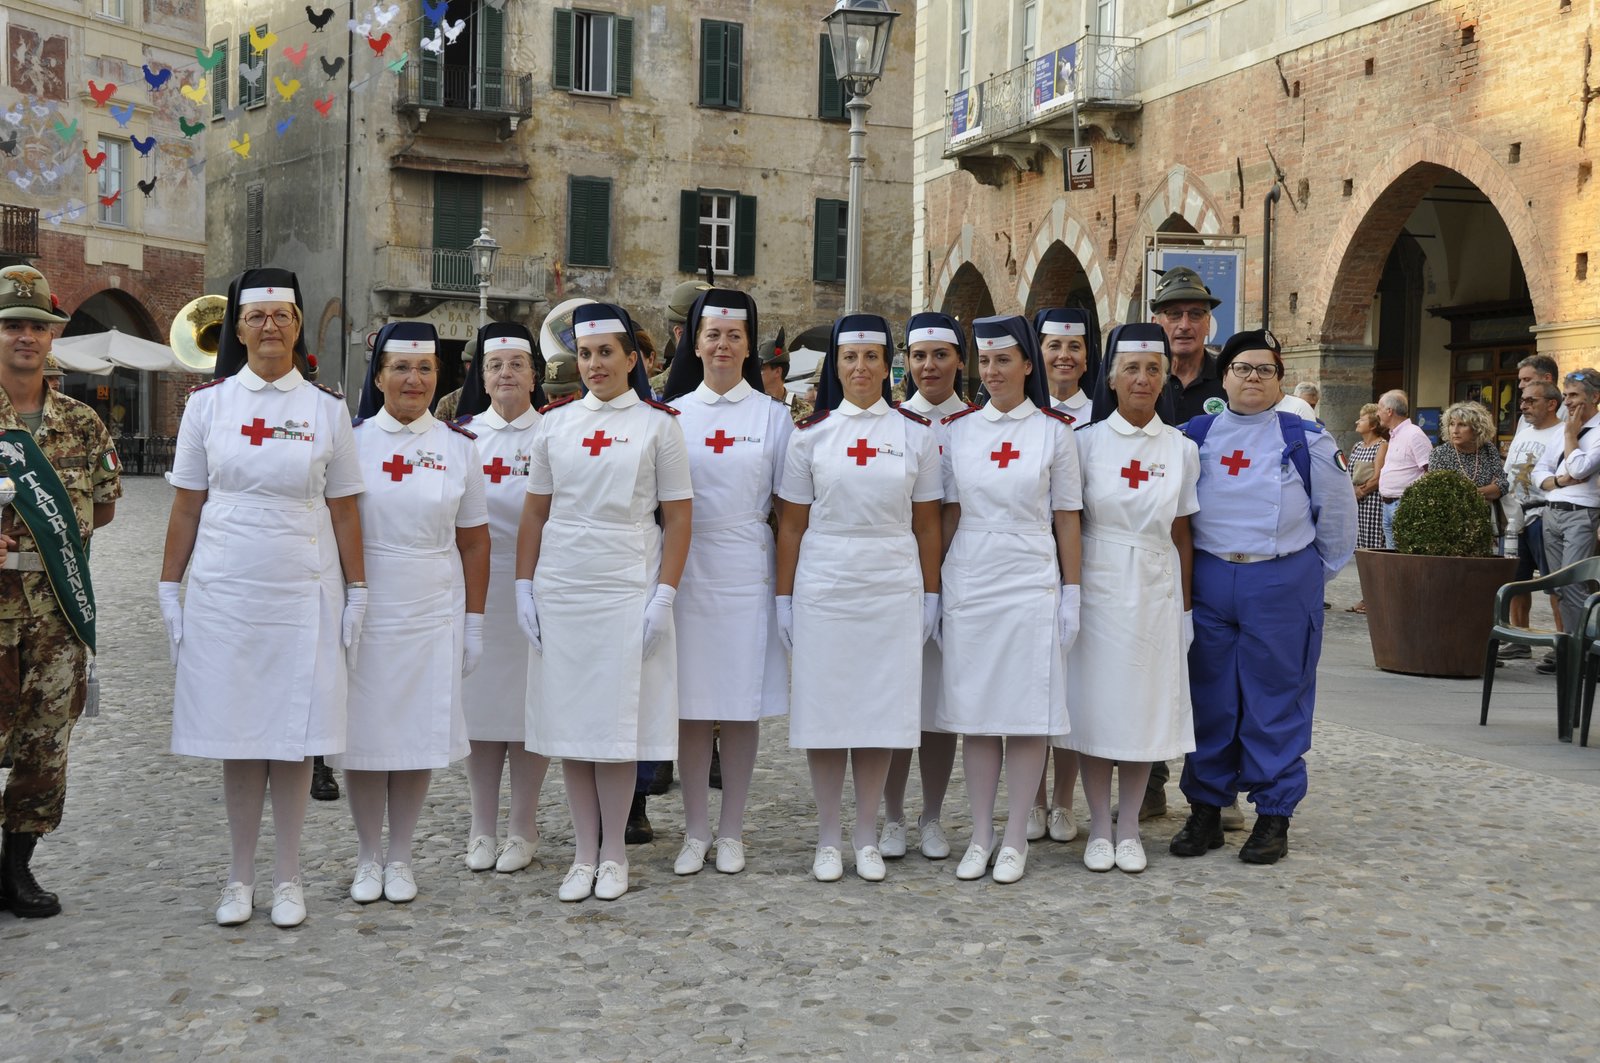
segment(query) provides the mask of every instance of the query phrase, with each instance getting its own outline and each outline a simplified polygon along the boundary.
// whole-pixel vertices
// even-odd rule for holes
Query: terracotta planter
[[[1382,670],[1417,675],[1463,678],[1482,678],[1488,633],[1493,625],[1494,596],[1499,587],[1515,578],[1515,557],[1461,558],[1403,554],[1386,550],[1357,550],[1356,557],[1375,665]]]

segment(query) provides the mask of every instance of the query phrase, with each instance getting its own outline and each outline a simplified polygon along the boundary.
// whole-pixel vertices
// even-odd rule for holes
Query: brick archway
[[[1336,231],[1332,234],[1319,276],[1309,320],[1319,323],[1313,335],[1325,344],[1357,344],[1364,342],[1374,294],[1387,257],[1404,224],[1428,190],[1443,178],[1454,174],[1471,181],[1489,200],[1508,230],[1525,275],[1536,320],[1544,321],[1553,296],[1537,227],[1526,201],[1502,166],[1475,142],[1433,127],[1423,127],[1377,165],[1355,195]]]
[[[1059,244],[1074,257],[1086,276],[1095,301],[1099,321],[1107,321],[1111,310],[1104,273],[1092,238],[1088,230],[1067,208],[1064,198],[1057,198],[1039,226],[1024,259],[1016,291],[1016,302],[1025,310],[1030,304],[1030,294],[1039,278],[1039,269],[1053,245]]]
[[[1221,232],[1222,213],[1210,191],[1201,178],[1182,165],[1174,165],[1142,203],[1136,224],[1123,247],[1115,298],[1109,315],[1103,313],[1101,320],[1106,328],[1122,322],[1121,315],[1130,302],[1141,281],[1144,263],[1144,239],[1159,230],[1169,217],[1176,215],[1182,218],[1199,234],[1217,234]],[[1141,313],[1135,320],[1145,320]]]

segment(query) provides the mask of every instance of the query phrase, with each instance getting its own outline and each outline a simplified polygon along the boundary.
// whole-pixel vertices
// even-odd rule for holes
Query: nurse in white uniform
[[[924,417],[889,404],[888,375],[892,335],[887,321],[875,314],[850,314],[835,323],[819,376],[817,412],[800,423],[786,455],[778,544],[778,622],[793,655],[790,745],[807,751],[820,824],[813,874],[820,881],[835,881],[843,875],[841,813],[845,767],[853,763],[857,815],[853,840],[856,874],[871,882],[885,877],[876,818],[892,750],[914,748],[921,732],[922,646],[933,634],[939,616],[939,461],[937,440]]]
[[[665,386],[666,400],[679,410],[695,492],[693,534],[681,588],[674,607],[679,679],[679,763],[685,815],[685,840],[674,869],[680,876],[699,872],[713,846],[717,871],[732,874],[744,869],[743,822],[759,741],[759,720],[788,713],[789,662],[777,630],[773,589],[774,545],[769,521],[793,424],[787,407],[764,394],[751,342],[759,324],[754,300],[741,291],[711,289],[696,297]],[[714,727],[720,721],[722,797],[714,843],[709,812],[709,779]]]
[[[942,638],[945,649],[944,692],[934,722],[963,737],[964,766],[974,825],[972,839],[956,875],[966,881],[984,877],[992,858],[996,883],[1013,883],[1023,876],[1028,854],[1028,814],[1053,735],[1067,734],[1064,657],[1078,633],[1081,483],[1070,417],[1052,410],[1044,386],[1045,368],[1029,323],[1021,317],[985,317],[973,322],[979,373],[990,399],[983,408],[947,417],[943,457],[944,525],[949,544],[942,570]],[[1009,810],[1005,837],[997,853],[993,815],[1003,761],[1007,776]]]
[[[917,313],[908,321],[905,389],[907,397],[901,406],[928,419],[937,439],[943,441],[942,419],[971,407],[962,394],[962,368],[965,362],[965,346],[959,322],[940,312]],[[923,802],[918,822],[920,852],[929,860],[948,857],[950,847],[941,823],[942,808],[954,762],[958,736],[938,729],[932,722],[941,696],[942,652],[936,641],[930,639],[923,648],[922,727],[917,754]],[[910,749],[894,749],[884,791],[885,821],[878,845],[884,859],[902,858],[908,850],[904,806],[912,756]]]
[[[176,489],[165,545],[159,594],[176,664],[172,752],[223,760],[223,792],[232,842],[232,863],[215,918],[220,925],[240,924],[251,918],[255,853],[269,780],[276,841],[273,920],[279,926],[297,926],[305,917],[298,844],[308,801],[313,756],[338,752],[345,747],[346,651],[354,655],[366,601],[358,497],[363,488],[347,407],[337,394],[307,381],[299,291],[293,274],[276,268],[246,271],[230,287],[214,381],[193,391],[183,412],[171,481]],[[179,605],[179,588],[186,568],[190,576],[187,602]]]
[[[1186,658],[1193,631],[1190,603],[1192,544],[1188,515],[1197,511],[1198,451],[1194,444],[1155,414],[1171,363],[1165,333],[1157,324],[1119,325],[1108,340],[1107,395],[1115,400],[1114,409],[1096,404],[1096,422],[1076,435],[1083,481],[1082,631],[1067,659],[1069,734],[1054,741],[1079,753],[1091,825],[1083,863],[1093,871],[1142,872],[1147,862],[1139,835],[1138,814],[1152,762],[1191,752],[1195,747]],[[1114,765],[1119,775],[1117,842],[1112,843],[1111,780]]]
[[[366,490],[361,501],[366,564],[372,587],[362,653],[350,673],[348,743],[333,763],[345,771],[348,798],[360,845],[350,896],[358,902],[408,902],[418,895],[411,864],[413,837],[434,770],[461,759],[469,752],[460,683],[481,661],[490,544],[481,460],[469,431],[435,419],[430,411],[440,365],[434,328],[421,322],[392,322],[379,330],[359,406],[355,433]],[[385,818],[389,844],[383,849]]]
[[[549,759],[525,749],[525,708],[529,646],[516,621],[514,590],[515,548],[525,496],[530,455],[541,417],[535,406],[543,405],[530,331],[516,322],[490,322],[478,330],[478,356],[470,366],[457,409],[457,423],[474,433],[485,482],[491,543],[489,588],[485,605],[484,656],[479,668],[463,680],[463,706],[471,750],[466,763],[471,802],[471,824],[465,862],[472,871],[515,872],[531,864],[539,839],[537,824],[539,798]],[[497,845],[501,782],[509,760],[510,804],[506,841]]]
[[[1092,395],[1099,372],[1100,360],[1098,338],[1088,311],[1076,308],[1045,308],[1035,313],[1032,324],[1043,356],[1051,408],[1070,417],[1075,431],[1088,427],[1092,414]],[[1033,841],[1048,836],[1056,842],[1072,841],[1079,831],[1073,813],[1073,799],[1078,773],[1077,752],[1057,746],[1052,749],[1056,780],[1048,802],[1046,792],[1049,764],[1041,775],[1034,804],[1028,819],[1028,840]]]
[[[675,760],[678,728],[677,657],[673,606],[690,544],[692,491],[684,437],[673,409],[651,399],[631,320],[622,308],[604,302],[579,306],[573,313],[578,369],[587,394],[548,406],[532,453],[517,552],[516,583],[519,622],[533,647],[529,664],[526,746],[531,750],[561,760],[577,850],[557,896],[564,901],[620,898],[630,886],[624,836],[639,760]]]

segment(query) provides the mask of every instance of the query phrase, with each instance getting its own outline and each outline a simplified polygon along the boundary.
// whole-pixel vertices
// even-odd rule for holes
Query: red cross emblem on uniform
[[[735,441],[733,437],[727,435],[720,427],[713,436],[705,438],[705,445],[713,449],[715,453],[720,454]]]
[[[261,446],[264,439],[273,437],[274,429],[266,427],[264,419],[257,417],[250,424],[241,426],[241,434],[249,438],[251,446]]]
[[[510,466],[506,465],[501,457],[496,456],[490,464],[483,466],[483,473],[491,478],[491,482],[497,484],[506,476],[510,475],[512,471]]]
[[[393,482],[400,482],[408,474],[412,472],[414,467],[399,454],[394,454],[392,458],[381,465],[382,470],[389,473]]]
[[[264,290],[270,295],[275,293],[275,288],[269,287]]]
[[[1133,459],[1129,465],[1120,471],[1120,475],[1126,478],[1131,489],[1137,489],[1140,484],[1150,478],[1150,474],[1142,468],[1138,459]]]
[[[846,450],[847,456],[854,458],[858,466],[865,466],[870,458],[876,456],[878,452],[876,448],[868,447],[865,438],[859,438],[854,445]]]
[[[1232,454],[1220,459],[1220,464],[1228,468],[1228,476],[1238,476],[1241,469],[1250,467],[1250,459],[1245,457],[1242,450],[1236,449]]]
[[[614,442],[612,438],[606,436],[603,430],[597,429],[591,437],[581,441],[580,445],[589,449],[590,456],[598,456],[603,448],[610,446]]]
[[[1013,448],[1010,441],[1004,441],[1000,450],[992,452],[990,456],[998,465],[1001,469],[1005,469],[1010,461],[1017,459],[1021,456],[1021,452]]]

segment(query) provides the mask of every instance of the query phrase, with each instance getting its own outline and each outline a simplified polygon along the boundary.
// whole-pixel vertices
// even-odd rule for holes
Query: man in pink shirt
[[[1393,518],[1403,492],[1427,471],[1432,445],[1423,431],[1409,419],[1409,405],[1407,395],[1401,390],[1390,390],[1378,400],[1378,420],[1390,435],[1379,479],[1384,537],[1386,548],[1394,549]]]

